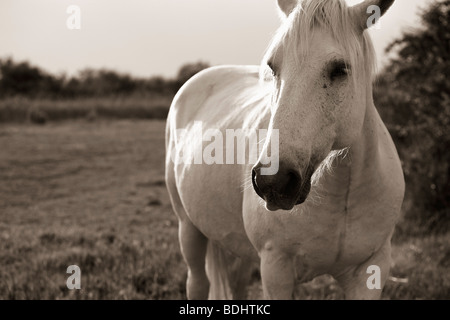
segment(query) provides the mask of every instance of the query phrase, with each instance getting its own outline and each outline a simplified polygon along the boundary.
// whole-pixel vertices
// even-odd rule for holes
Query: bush
[[[432,3],[422,14],[423,28],[406,33],[388,47],[387,51],[397,51],[397,55],[379,76],[374,91],[375,102],[389,128],[396,143],[403,165],[407,185],[406,198],[410,203],[407,217],[425,223],[430,229],[442,228],[442,223],[448,224],[450,220],[450,165],[450,79],[446,77],[450,72],[450,0]]]

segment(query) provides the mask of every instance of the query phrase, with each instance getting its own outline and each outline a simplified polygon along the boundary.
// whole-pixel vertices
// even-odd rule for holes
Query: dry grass
[[[80,120],[60,123],[51,123],[45,126],[8,124],[0,126],[0,273],[0,299],[185,299],[186,269],[181,257],[177,240],[177,221],[172,211],[163,180],[164,138],[164,121],[93,121]],[[392,276],[409,280],[405,283],[389,281],[383,299],[449,299],[450,277],[448,270],[450,259],[450,235],[446,235],[411,238],[405,235],[395,243]],[[297,297],[305,299],[342,299],[342,293],[331,279],[324,277],[297,288]],[[66,267],[73,264],[81,266],[81,290],[68,290],[66,286]],[[253,276],[252,295],[260,294],[259,277],[257,271]]]
[[[84,118],[88,120],[105,119],[165,119],[173,96],[153,95],[134,95],[136,96],[118,97],[82,98],[67,100],[31,99],[20,97],[9,98],[0,100],[0,123],[15,122],[21,122],[44,123],[50,121],[55,121]]]
[[[163,123],[150,121],[94,122],[77,121],[64,124],[42,126],[10,125],[0,128],[0,209],[2,218],[0,224],[0,298],[7,299],[138,299],[149,298],[153,299],[180,298],[184,296],[185,271],[176,239],[177,234],[176,219],[172,212],[163,180]],[[78,291],[68,291],[65,282],[68,276],[65,269],[72,264],[80,266],[82,273],[82,289]]]

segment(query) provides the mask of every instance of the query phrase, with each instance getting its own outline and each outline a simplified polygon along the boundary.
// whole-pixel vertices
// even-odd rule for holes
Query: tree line
[[[181,67],[176,77],[172,79],[159,76],[155,76],[147,78],[138,78],[111,70],[87,68],[70,77],[64,74],[60,75],[53,75],[26,61],[17,62],[12,58],[0,59],[0,98],[15,96],[22,96],[32,98],[69,99],[88,97],[102,97],[112,95],[131,95],[137,93],[153,93],[161,95],[174,95],[183,84],[191,77],[198,72],[210,66],[206,62],[187,63]]]

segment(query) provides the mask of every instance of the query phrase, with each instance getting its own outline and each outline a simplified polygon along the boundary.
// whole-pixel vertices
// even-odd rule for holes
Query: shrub
[[[423,28],[405,33],[402,38],[395,41],[388,47],[387,51],[396,51],[397,55],[379,76],[374,92],[377,107],[388,126],[397,145],[403,165],[407,187],[407,198],[410,203],[407,217],[423,222],[431,229],[442,227],[442,223],[448,224],[450,220],[450,164],[450,89],[450,79],[446,77],[450,72],[450,0],[434,2],[422,13]]]

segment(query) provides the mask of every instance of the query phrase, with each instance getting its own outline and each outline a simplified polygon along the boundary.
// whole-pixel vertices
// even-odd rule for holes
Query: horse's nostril
[[[256,178],[257,174],[255,169],[252,169],[252,182],[254,187],[257,188]]]
[[[256,180],[255,182],[256,178],[256,170],[254,169],[252,169],[252,182],[255,187],[256,184]]]
[[[296,192],[298,189],[301,183],[301,178],[299,173],[293,170],[290,170],[287,175],[287,182],[283,191],[283,194],[287,195],[291,195],[291,194]]]
[[[255,169],[252,169],[252,181],[253,187],[256,193],[262,198],[263,198],[263,196],[261,191],[257,183],[257,178],[258,174],[257,173],[257,169],[253,168]]]

